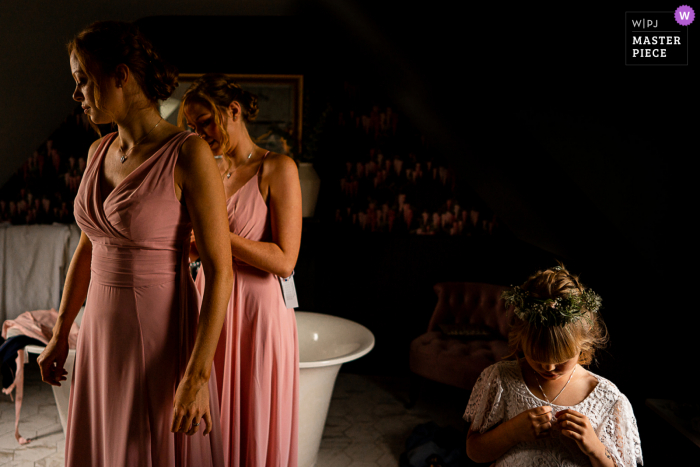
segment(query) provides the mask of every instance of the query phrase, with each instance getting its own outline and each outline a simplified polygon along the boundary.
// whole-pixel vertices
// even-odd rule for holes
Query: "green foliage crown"
[[[591,324],[589,313],[597,313],[601,306],[602,298],[590,289],[583,291],[580,295],[568,294],[564,297],[540,299],[531,296],[529,292],[523,291],[520,287],[516,286],[503,292],[501,296],[507,306],[513,305],[515,315],[522,320],[538,326],[562,326],[584,318]]]

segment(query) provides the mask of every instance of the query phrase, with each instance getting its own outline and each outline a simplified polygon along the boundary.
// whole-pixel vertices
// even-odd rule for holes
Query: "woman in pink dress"
[[[73,95],[94,124],[113,123],[118,130],[99,139],[90,148],[86,168],[75,202],[75,217],[83,232],[69,269],[53,337],[39,359],[43,380],[56,386],[66,379],[64,365],[68,351],[68,331],[86,297],[86,306],[78,339],[66,435],[65,465],[72,467],[156,466],[163,467],[223,466],[223,456],[215,378],[209,378],[232,282],[223,187],[209,182],[218,175],[209,147],[200,139],[162,120],[158,111],[158,101],[169,97],[178,80],[175,70],[163,62],[146,39],[129,23],[97,22],[78,34],[69,44],[71,71],[77,85]],[[196,290],[188,269],[189,238],[193,227],[199,239],[203,267],[210,279],[203,293],[200,312]]]
[[[224,326],[215,357],[215,372],[220,385],[221,418],[226,466],[244,467],[293,467],[297,465],[299,359],[295,314],[285,304],[278,279],[292,275],[300,247],[302,219],[299,177],[296,165],[290,157],[261,149],[252,142],[245,123],[254,119],[258,111],[255,96],[243,90],[224,75],[205,75],[194,82],[183,98],[179,123],[193,129],[209,144],[219,163],[220,173],[212,183],[223,179],[229,221],[234,283]],[[210,279],[208,272],[197,274],[196,286],[201,290]],[[191,251],[191,259],[198,255],[200,240],[197,236]]]

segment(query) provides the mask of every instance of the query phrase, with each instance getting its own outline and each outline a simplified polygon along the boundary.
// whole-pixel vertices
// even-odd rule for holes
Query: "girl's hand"
[[[518,442],[530,442],[551,436],[550,430],[552,427],[551,418],[552,420],[552,408],[549,406],[541,406],[523,412],[512,419],[514,433]]]
[[[602,444],[594,430],[588,418],[584,415],[576,411],[570,409],[566,409],[556,413],[557,422],[556,429],[560,429],[563,435],[576,441],[577,445],[582,452],[588,456],[592,455],[599,450]]]
[[[208,435],[212,429],[212,424],[209,405],[209,394],[207,381],[204,384],[198,385],[188,378],[183,378],[177,389],[174,401],[173,419],[171,427],[171,432],[193,435],[197,432],[202,421],[206,423],[204,430],[204,436]]]
[[[53,386],[61,386],[61,381],[65,381],[67,377],[67,371],[63,368],[68,355],[69,347],[67,338],[57,338],[55,335],[49,342],[44,350],[37,359],[40,369],[42,380],[47,383]]]

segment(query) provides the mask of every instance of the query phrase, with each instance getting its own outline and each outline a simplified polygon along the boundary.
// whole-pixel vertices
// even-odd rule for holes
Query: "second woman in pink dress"
[[[255,145],[247,131],[246,122],[254,119],[258,112],[255,96],[243,90],[224,75],[206,75],[194,82],[183,98],[180,122],[195,130],[210,146],[218,161],[227,199],[234,282],[225,322],[214,362],[219,389],[225,464],[234,467],[297,467],[299,358],[294,310],[286,308],[278,278],[292,275],[299,251],[302,225],[301,192],[296,164],[287,156],[269,152]],[[203,290],[206,278],[201,272],[195,281],[198,289]],[[190,258],[198,256],[197,245],[193,241]]]

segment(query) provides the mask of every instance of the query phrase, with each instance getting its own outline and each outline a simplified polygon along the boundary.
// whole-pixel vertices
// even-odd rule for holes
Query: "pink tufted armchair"
[[[509,314],[500,295],[507,287],[491,284],[464,282],[437,283],[434,287],[438,300],[428,326],[427,332],[413,340],[410,347],[410,370],[415,374],[425,378],[467,390],[471,390],[481,372],[490,365],[500,360],[508,351],[507,339]],[[440,328],[461,323],[480,326],[489,330],[492,335],[485,338],[475,339],[451,336],[444,333]],[[416,401],[413,393],[411,402]]]

